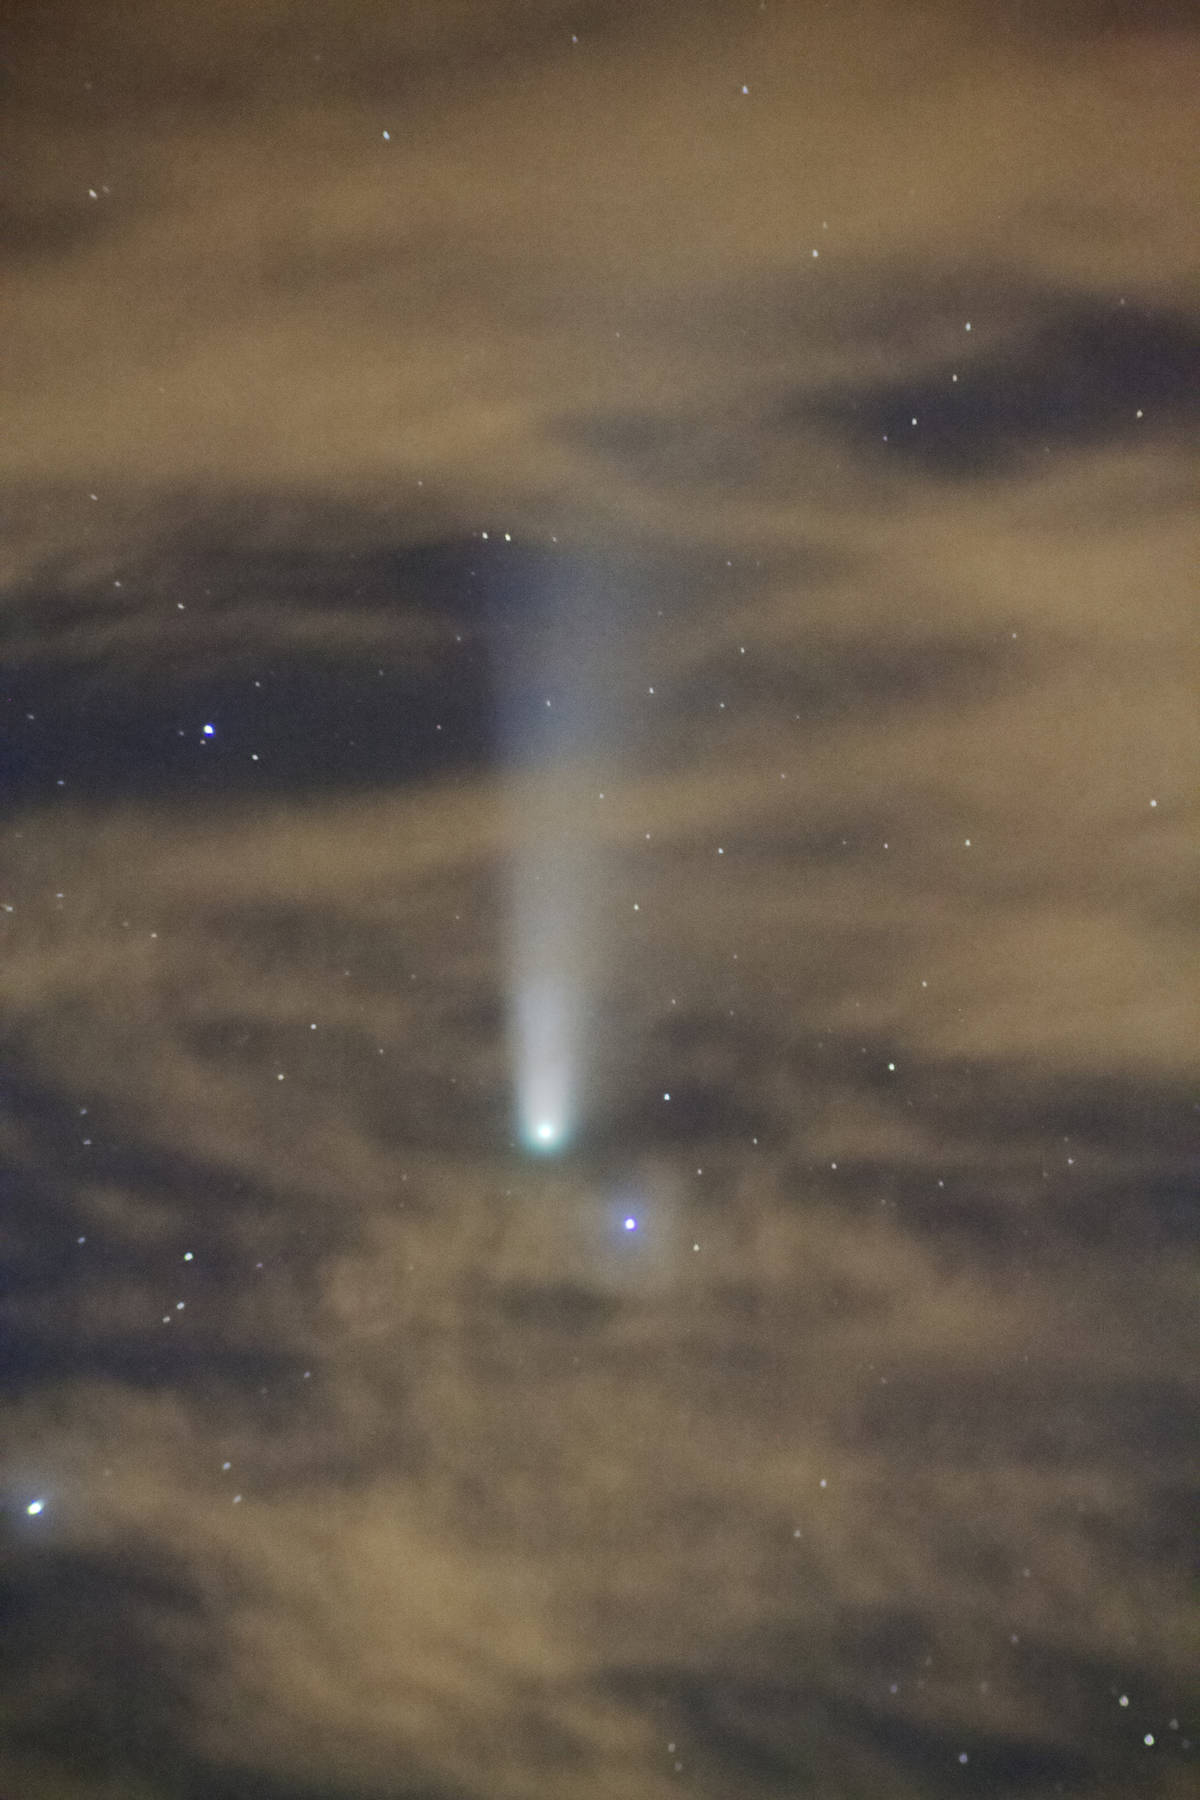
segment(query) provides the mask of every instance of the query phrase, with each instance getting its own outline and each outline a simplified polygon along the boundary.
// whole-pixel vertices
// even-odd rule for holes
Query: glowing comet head
[[[545,984],[529,988],[518,994],[514,1017],[518,1108],[521,1137],[527,1146],[544,1154],[562,1150],[570,1135],[573,1111],[575,1009],[561,986]]]
[[[566,1126],[559,1119],[544,1117],[531,1124],[523,1116],[522,1135],[527,1146],[540,1152],[551,1153],[564,1147],[567,1135]]]

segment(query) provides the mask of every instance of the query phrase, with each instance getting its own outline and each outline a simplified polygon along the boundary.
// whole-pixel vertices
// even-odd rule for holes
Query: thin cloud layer
[[[1194,1609],[1186,1583],[1194,1500],[1194,1007],[1187,983],[1197,739],[1185,662],[1195,555],[1188,442],[1197,349],[1181,149],[1196,38],[1179,8],[873,9],[343,9],[285,7],[32,14],[15,51],[7,212],[4,903],[4,1578],[9,1618],[0,1766],[13,1791],[93,1800],[372,1800],[748,1794],[1183,1796],[1195,1776]],[[589,1066],[580,1134],[565,1157],[534,1161],[514,1143],[510,911],[560,819],[589,875],[572,889]]]

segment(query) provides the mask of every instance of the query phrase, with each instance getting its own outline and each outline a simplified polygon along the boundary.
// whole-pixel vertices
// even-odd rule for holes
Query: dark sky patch
[[[1062,309],[1028,338],[1003,346],[989,356],[948,359],[913,382],[798,406],[797,417],[827,423],[865,452],[941,477],[976,479],[1026,466],[1038,455],[1110,444],[1131,445],[1140,437],[1173,436],[1195,419],[1200,391],[1200,331],[1190,316],[1112,300],[1102,307],[1083,299]]]
[[[379,786],[477,767],[494,752],[488,672],[473,649],[445,661],[455,666],[418,670],[394,663],[357,668],[266,649],[240,670],[190,679],[184,672],[113,682],[106,676],[57,668],[20,671],[9,678],[4,709],[5,800],[8,809],[55,799],[110,801],[118,796],[172,794],[199,804],[299,790]]]
[[[799,502],[850,481],[847,451],[877,469],[889,464],[931,477],[968,479],[1038,470],[1036,459],[1046,454],[1178,439],[1195,417],[1200,381],[1200,336],[1193,313],[1140,298],[1045,292],[997,276],[990,284],[956,270],[932,280],[898,266],[882,280],[878,269],[838,275],[818,290],[802,264],[786,280],[766,284],[760,295],[714,294],[674,327],[701,349],[721,333],[732,339],[745,375],[717,405],[694,404],[683,412],[638,408],[573,421],[566,435],[640,479],[672,488],[695,486],[776,495],[790,486]],[[850,354],[879,363],[879,379],[823,388],[808,374],[793,398],[761,400],[762,385],[787,392],[789,368]],[[896,363],[912,371],[896,378]]]
[[[397,551],[276,546],[264,550],[196,542],[190,532],[147,570],[119,562],[122,572],[89,589],[72,583],[65,594],[35,580],[21,584],[6,605],[9,642],[3,711],[4,797],[9,808],[38,800],[172,792],[199,801],[342,786],[384,786],[478,766],[496,753],[495,675],[480,623],[485,594],[498,583],[495,559],[482,544],[436,544]]]
[[[175,1759],[198,1666],[213,1655],[215,1619],[184,1571],[148,1564],[133,1542],[97,1555],[42,1550],[30,1558],[19,1557],[15,1530],[5,1520],[3,1564],[6,1681],[5,1726],[11,1743],[60,1763],[78,1779],[151,1780]],[[50,1656],[58,1663],[59,1680],[41,1685],[31,1675]]]

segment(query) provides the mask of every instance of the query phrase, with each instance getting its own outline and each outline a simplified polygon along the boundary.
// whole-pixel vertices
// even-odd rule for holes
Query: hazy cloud
[[[1185,1794],[1194,1763],[1194,998],[1189,981],[1195,830],[1193,416],[1196,345],[1186,133],[1196,37],[1181,7],[681,7],[649,6],[45,8],[21,21],[10,60],[5,262],[3,960],[4,1778],[13,1791],[83,1800],[467,1800],[663,1795]],[[570,907],[589,1062],[581,1131],[568,1156],[537,1162],[513,1142],[513,899],[542,877]]]

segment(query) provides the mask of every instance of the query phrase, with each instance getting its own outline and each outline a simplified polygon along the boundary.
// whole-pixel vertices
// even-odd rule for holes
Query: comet
[[[578,1059],[576,1037],[577,1015],[570,993],[558,982],[542,982],[517,990],[513,1016],[514,1053],[519,1131],[526,1148],[545,1154],[561,1151],[570,1140],[575,1117],[574,1074]]]
[[[602,882],[593,835],[597,769],[621,741],[614,658],[624,653],[629,602],[621,584],[579,559],[560,558],[531,565],[496,597],[490,620],[497,681],[499,742],[511,831],[507,878],[509,1053],[512,1067],[517,1133],[525,1149],[542,1156],[562,1153],[578,1138],[595,1084],[595,984],[599,971],[598,891]]]

